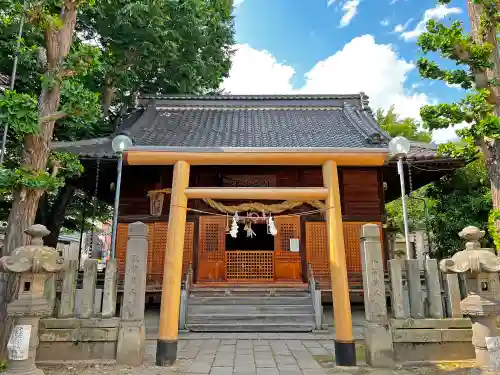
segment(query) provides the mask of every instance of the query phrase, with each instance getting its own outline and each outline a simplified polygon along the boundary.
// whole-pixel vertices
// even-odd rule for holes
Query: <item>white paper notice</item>
[[[9,355],[9,359],[14,360],[27,360],[29,353],[29,345],[31,333],[31,325],[17,325],[13,328],[7,347]]]
[[[290,251],[293,252],[299,252],[300,250],[300,240],[295,238],[291,238],[290,241]]]
[[[486,337],[485,339],[488,352],[489,356],[489,370],[492,371],[500,371],[500,337]]]

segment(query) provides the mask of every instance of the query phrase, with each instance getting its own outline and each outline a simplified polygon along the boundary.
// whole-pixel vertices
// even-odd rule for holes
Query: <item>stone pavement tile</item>
[[[267,345],[258,345],[254,347],[253,351],[256,352],[267,352],[267,351],[271,352],[271,348],[270,346],[266,344]]]
[[[199,353],[194,359],[195,361],[202,362],[213,362],[214,358],[215,358],[215,354],[203,354]]]
[[[274,359],[257,359],[255,360],[256,366],[257,368],[261,367],[262,368],[276,368],[277,363],[276,362]]]
[[[278,369],[274,368],[257,368],[257,375],[279,375]]]
[[[276,356],[275,359],[278,365],[296,365],[297,363],[296,359],[292,356]]]
[[[220,344],[223,345],[235,345],[237,342],[237,340],[235,339],[222,339]]]
[[[302,372],[305,375],[325,375],[327,372],[323,369],[303,369]]]
[[[329,351],[322,347],[319,348],[313,347],[314,348],[310,348],[309,350],[312,355],[327,355],[331,353],[331,351]]]
[[[298,364],[299,366],[302,370],[307,369],[321,369],[321,367],[316,360],[298,360]]]
[[[255,358],[253,352],[250,354],[236,354],[235,359],[235,361],[250,362],[254,362],[255,360]]]
[[[284,365],[278,365],[278,370],[281,371],[301,371],[298,365],[296,364],[294,365],[288,364]]]
[[[303,373],[299,370],[279,370],[279,375],[303,375]]]
[[[236,344],[237,349],[240,348],[253,348],[253,344],[252,340],[238,340]]]
[[[301,340],[287,340],[286,343],[287,347],[291,350],[297,350],[304,349],[304,346],[308,346],[306,344],[306,342],[302,342]]]
[[[231,366],[231,368],[234,364],[234,360],[231,358],[224,358],[218,359],[216,358],[212,365],[215,367],[227,367]]]
[[[221,345],[217,348],[217,352],[234,352],[236,350],[236,346],[234,345]]]
[[[233,367],[232,366],[230,367],[212,367],[211,372],[210,370],[210,375],[232,375],[233,371]]]
[[[254,340],[252,341],[254,346],[254,347],[261,346],[269,346],[269,341],[265,339],[257,339],[259,340]]]
[[[179,351],[178,354],[178,358],[187,359],[194,359],[198,354],[198,352],[196,351]]]
[[[235,363],[235,365],[233,371],[233,372],[238,373],[243,373],[241,372],[247,373],[251,372],[255,374],[256,370],[255,364],[250,364],[240,365]]]
[[[185,372],[190,373],[200,373],[207,374],[211,371],[212,363],[210,362],[203,362],[195,361],[188,365]]]
[[[237,346],[236,351],[236,355],[249,355],[253,354],[253,349],[251,348],[238,348]]]

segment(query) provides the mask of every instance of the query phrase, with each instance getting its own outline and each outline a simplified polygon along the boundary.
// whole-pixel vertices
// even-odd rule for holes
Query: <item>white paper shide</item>
[[[7,347],[10,360],[27,360],[29,353],[29,347],[31,332],[31,325],[17,325],[13,328]]]

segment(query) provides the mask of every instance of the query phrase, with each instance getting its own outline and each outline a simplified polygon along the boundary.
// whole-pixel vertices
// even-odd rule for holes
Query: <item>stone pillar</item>
[[[395,367],[392,333],[388,319],[385,292],[383,259],[380,238],[380,229],[378,225],[374,224],[364,224],[361,230],[361,252],[363,279],[363,283],[365,314],[364,334],[365,346],[365,358],[368,365],[373,367],[390,368]]]
[[[116,310],[117,292],[118,270],[118,264],[116,259],[110,259],[106,265],[104,287],[103,294],[102,311],[101,318],[111,318],[115,317]]]
[[[467,297],[459,303],[463,314],[471,318],[473,334],[472,342],[476,353],[476,364],[486,373],[489,369],[489,355],[486,343],[486,337],[497,337],[496,317],[500,312],[500,301],[496,300],[488,281],[491,277],[487,274],[500,272],[500,259],[488,249],[481,249],[479,241],[486,233],[473,226],[464,228],[458,235],[467,241],[465,250],[459,252],[453,255],[451,259],[445,259],[440,262],[440,267],[443,272],[461,274],[467,274]]]
[[[61,301],[58,310],[58,318],[65,318],[74,317],[75,313],[75,306],[76,288],[79,260],[70,260],[65,262],[64,269],[62,285],[61,290]]]
[[[8,368],[4,375],[44,375],[43,371],[37,368],[35,364],[36,352],[38,345],[38,328],[40,318],[48,314],[51,310],[51,306],[44,296],[45,281],[61,270],[64,262],[55,249],[44,246],[42,238],[51,233],[43,225],[33,225],[24,232],[32,238],[31,245],[21,247],[14,250],[11,255],[0,258],[0,270],[18,274],[20,279],[18,297],[7,306],[8,315],[15,317],[15,324],[8,343],[7,348],[9,353]]]
[[[347,276],[347,271],[343,231],[338,171],[337,165],[334,161],[330,160],[323,165],[323,179],[324,185],[328,190],[326,214],[328,241],[327,247],[329,256],[335,324],[336,328],[335,337],[335,342],[336,364],[342,366],[356,366],[355,344],[353,338],[352,317]]]
[[[144,316],[147,267],[148,245],[148,226],[141,222],[136,222],[129,225],[128,230],[128,240],[126,253],[125,276],[123,298],[121,312],[121,320],[118,338],[117,349],[117,363],[134,366],[138,366],[144,361],[145,339],[145,327]]]
[[[187,203],[187,198],[185,194],[185,190],[189,184],[190,165],[184,161],[179,161],[174,164],[172,189],[167,239],[163,277],[159,332],[156,355],[156,364],[159,366],[165,366],[172,365],[175,361],[177,357],[178,326],[179,322],[180,300],[182,272],[182,263],[186,221]]]

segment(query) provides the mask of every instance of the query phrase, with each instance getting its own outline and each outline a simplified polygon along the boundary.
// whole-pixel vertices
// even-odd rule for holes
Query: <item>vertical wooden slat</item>
[[[183,255],[183,268],[182,273],[184,279],[190,263],[193,263],[194,243],[194,222],[186,222]]]
[[[120,277],[123,278],[125,270],[125,264],[126,250],[128,238],[128,224],[119,223],[117,228],[116,251],[115,257],[117,259]]]

